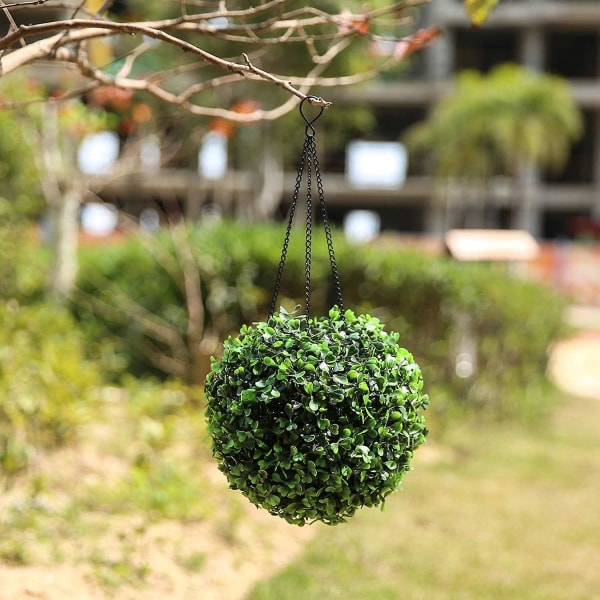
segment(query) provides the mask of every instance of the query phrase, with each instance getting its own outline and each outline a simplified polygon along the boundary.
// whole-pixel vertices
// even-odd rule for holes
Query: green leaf
[[[257,394],[256,389],[247,389],[242,391],[241,396],[242,401],[246,402],[255,400]]]
[[[465,0],[466,11],[473,24],[476,26],[482,25],[487,19],[498,3],[498,0]]]

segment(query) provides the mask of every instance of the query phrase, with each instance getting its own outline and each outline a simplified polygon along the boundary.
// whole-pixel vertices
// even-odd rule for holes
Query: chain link
[[[310,318],[310,291],[311,269],[312,247],[312,184],[311,175],[313,163],[314,151],[314,137],[311,135],[307,135],[308,146],[307,161],[307,178],[306,201],[306,227],[305,250],[305,294],[306,316]]]
[[[322,218],[323,220],[329,257],[337,304],[343,314],[343,302],[340,278],[334,251],[330,223],[325,198],[324,189],[321,176],[316,148],[315,142],[313,137],[311,142],[315,173]]]

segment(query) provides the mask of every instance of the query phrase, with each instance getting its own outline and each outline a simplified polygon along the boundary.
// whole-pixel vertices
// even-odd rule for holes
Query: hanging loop
[[[308,101],[310,103],[311,100],[319,100],[319,98],[315,96],[311,95],[307,96],[301,101],[299,109],[300,113],[306,124],[305,132],[306,136],[312,137],[316,134],[316,130],[314,129],[313,125],[323,113],[324,109],[322,105],[319,107],[319,111],[316,115],[311,118],[307,117],[304,111],[304,103]]]

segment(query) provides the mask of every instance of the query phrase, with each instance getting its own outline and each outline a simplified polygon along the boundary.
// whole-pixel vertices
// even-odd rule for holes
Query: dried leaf
[[[441,35],[441,29],[438,27],[431,27],[419,30],[414,34],[399,41],[396,45],[394,52],[394,58],[398,60],[402,59],[416,51],[430,44]]]

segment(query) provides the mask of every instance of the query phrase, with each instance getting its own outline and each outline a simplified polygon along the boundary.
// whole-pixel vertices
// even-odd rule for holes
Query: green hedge
[[[367,312],[379,317],[390,331],[394,329],[422,367],[433,413],[465,408],[497,416],[536,413],[547,401],[548,390],[545,377],[548,346],[563,333],[564,301],[546,287],[512,276],[503,265],[462,264],[452,260],[389,247],[352,247],[337,235],[334,242],[346,306],[358,312]],[[149,333],[147,319],[150,314],[182,342],[177,360],[188,363],[187,379],[201,380],[208,366],[208,354],[220,351],[222,340],[244,323],[265,319],[268,309],[283,236],[282,226],[223,223],[189,230],[187,240],[200,277],[205,310],[202,322],[205,336],[200,359],[189,345],[189,328],[183,272],[172,237],[164,232],[149,241],[135,240],[107,248],[89,248],[82,252],[79,285],[81,292],[75,310],[92,339],[112,338],[128,372],[138,375],[157,371],[156,361],[151,361],[152,352],[168,355],[174,347]],[[304,276],[303,233],[299,230],[293,234],[279,301],[289,309],[303,300]],[[312,305],[316,314],[324,314],[333,302],[325,237],[315,234],[314,244]]]

